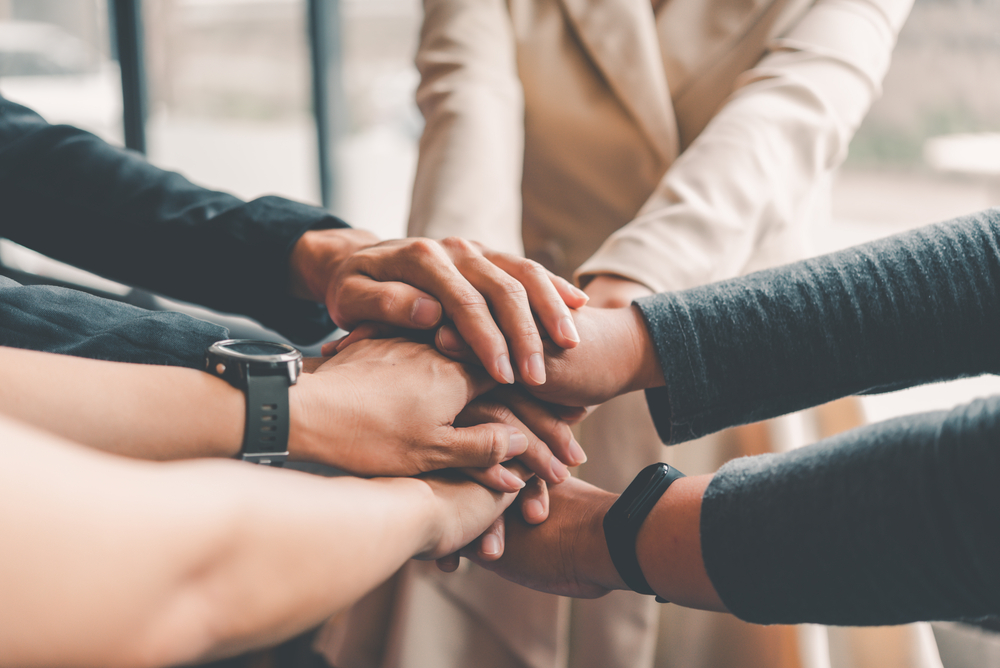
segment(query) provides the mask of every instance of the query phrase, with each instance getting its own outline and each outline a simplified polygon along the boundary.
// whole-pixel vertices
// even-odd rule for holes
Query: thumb
[[[448,431],[438,444],[443,450],[441,460],[435,468],[446,468],[467,467],[484,468],[493,466],[505,460],[523,453],[528,447],[527,437],[515,427],[498,423],[488,423],[468,427],[456,428],[448,427]]]

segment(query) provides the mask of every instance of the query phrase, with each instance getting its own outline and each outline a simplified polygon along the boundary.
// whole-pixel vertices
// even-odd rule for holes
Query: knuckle
[[[435,257],[438,253],[438,242],[427,238],[416,238],[409,241],[408,248],[410,253],[419,258],[428,258]]]
[[[392,314],[398,303],[398,295],[392,290],[384,289],[379,291],[375,299],[375,307],[378,313],[385,314]]]
[[[416,450],[414,457],[414,463],[418,468],[420,472],[428,472],[450,467],[454,465],[451,447],[445,443],[436,442],[420,448]]]
[[[497,277],[494,281],[497,290],[506,297],[519,301],[523,301],[527,302],[527,293],[525,288],[521,282],[507,275]]]
[[[508,407],[501,404],[486,404],[482,406],[482,414],[487,422],[510,424],[514,421],[514,416],[512,412]]]
[[[451,251],[458,251],[467,254],[475,253],[479,251],[473,244],[473,243],[463,238],[455,236],[451,236],[444,239],[440,242],[442,246]]]
[[[524,275],[537,280],[548,280],[549,272],[537,261],[529,259],[522,259],[520,271]]]
[[[462,308],[486,308],[487,304],[485,298],[476,290],[470,287],[460,287],[455,289],[454,298]]]
[[[483,456],[487,466],[492,466],[500,463],[506,454],[508,447],[508,438],[503,430],[499,429],[491,429],[489,438],[485,439],[485,449]]]

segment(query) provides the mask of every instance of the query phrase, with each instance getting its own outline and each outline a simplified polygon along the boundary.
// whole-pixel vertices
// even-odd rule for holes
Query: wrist
[[[637,391],[665,385],[665,380],[656,349],[645,320],[640,309],[633,304],[628,309],[627,327],[632,348],[628,391]]]
[[[312,230],[305,232],[294,245],[289,257],[289,290],[293,297],[324,303],[327,292],[343,261],[359,250],[379,242],[378,237],[368,231],[351,228],[335,228],[337,229]]]
[[[658,595],[674,603],[688,607],[722,611],[726,611],[706,572],[701,551],[700,530],[701,499],[713,475],[702,475],[679,479],[670,486],[647,517],[637,536],[636,553],[641,570],[648,583]]]
[[[246,403],[245,394],[225,381],[203,374],[213,387],[211,395],[214,400],[201,405],[212,406],[206,413],[209,423],[215,425],[213,428],[214,434],[209,440],[215,444],[213,448],[218,456],[230,458],[238,456],[242,448],[246,415]]]
[[[289,430],[288,445],[289,459],[295,461],[308,461],[343,468],[343,460],[339,456],[343,444],[355,442],[357,435],[352,400],[354,395],[337,381],[334,370],[323,371],[321,378],[318,374],[302,374],[297,384],[289,388]]]
[[[611,559],[603,526],[604,517],[617,499],[618,495],[610,493],[603,493],[586,521],[586,529],[581,534],[584,541],[583,547],[577,553],[582,556],[577,563],[582,569],[582,578],[606,590],[629,590],[627,584],[623,581]]]

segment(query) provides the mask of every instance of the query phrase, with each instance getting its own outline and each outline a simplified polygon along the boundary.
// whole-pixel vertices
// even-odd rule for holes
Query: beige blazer
[[[846,154],[848,142],[880,89],[897,33],[913,0],[666,0],[655,17],[647,0],[424,0],[426,15],[416,62],[422,76],[416,99],[425,117],[409,227],[410,235],[471,237],[496,248],[524,252],[562,275],[612,273],[636,280],[657,291],[687,287],[801,257],[801,241],[808,223],[826,215],[830,175]]]

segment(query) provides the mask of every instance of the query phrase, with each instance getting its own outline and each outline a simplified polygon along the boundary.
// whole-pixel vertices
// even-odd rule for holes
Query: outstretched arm
[[[1000,489],[994,482],[1000,470],[1000,396],[944,412],[916,415],[864,427],[792,452],[736,459],[712,476],[682,478],[669,487],[643,523],[635,547],[640,567],[651,587],[664,599],[683,606],[729,611],[753,623],[815,623],[841,625],[887,625],[916,621],[980,617],[1000,613],[1000,579],[994,566],[1000,557],[995,525],[1000,521]],[[543,591],[581,597],[599,596],[612,589],[627,589],[610,560],[602,525],[603,516],[618,497],[574,478],[550,491],[551,516],[544,524],[529,527],[514,512],[506,515],[506,546],[501,559],[487,562],[483,554],[470,551],[468,556],[507,579]]]
[[[994,344],[1000,327],[1000,210],[993,209],[808,260],[701,287],[639,299],[630,309],[579,309],[575,315],[583,342],[572,350],[551,349],[547,358],[548,381],[530,392],[556,404],[583,405],[598,403],[629,390],[646,388],[652,416],[665,443],[681,442],[731,426],[785,414],[851,394],[883,392],[940,380],[1000,372],[1000,348]],[[445,328],[438,338],[460,348],[454,333]]]
[[[446,359],[428,346],[401,340],[363,341],[306,375],[289,390],[290,415],[289,448],[291,458],[325,463],[359,475],[407,475],[456,466],[487,467],[525,452],[528,440],[517,427],[494,423],[455,427],[455,419],[473,399],[495,385],[482,371]],[[242,442],[245,414],[244,393],[207,373],[188,368],[117,363],[0,347],[0,361],[6,373],[0,387],[0,404],[6,414],[85,445],[139,458],[164,459],[236,455]]]
[[[457,549],[480,533],[514,498],[456,479],[329,479],[227,462],[144,463],[87,450],[4,417],[0,419],[0,449],[7,464],[0,473],[0,521],[5,547],[0,553],[0,642],[6,663],[22,666],[132,666],[177,665],[269,645],[315,625],[365,594],[412,556],[434,558]]]
[[[542,344],[533,312],[555,343],[571,348],[578,340],[567,308],[584,304],[587,296],[523,258],[493,252],[461,240],[412,239],[380,243],[371,233],[352,229],[322,209],[275,197],[265,197],[249,202],[193,184],[180,175],[153,167],[137,154],[111,146],[90,133],[67,126],[51,126],[28,108],[0,98],[0,199],[6,204],[0,234],[35,250],[114,279],[213,308],[254,317],[297,342],[313,342],[332,332],[334,324],[348,329],[368,321],[415,329],[432,329],[445,320],[456,323],[495,380],[511,384],[516,376],[533,385],[543,381]],[[15,285],[0,295],[0,308],[20,309],[32,318],[82,328],[90,322],[81,307],[52,318],[50,311],[58,308],[56,297]],[[123,361],[159,361],[166,357],[154,342],[132,357],[119,357],[113,348],[102,355]],[[8,336],[0,343],[59,351],[62,340],[57,338],[45,347],[30,344],[31,337]]]

